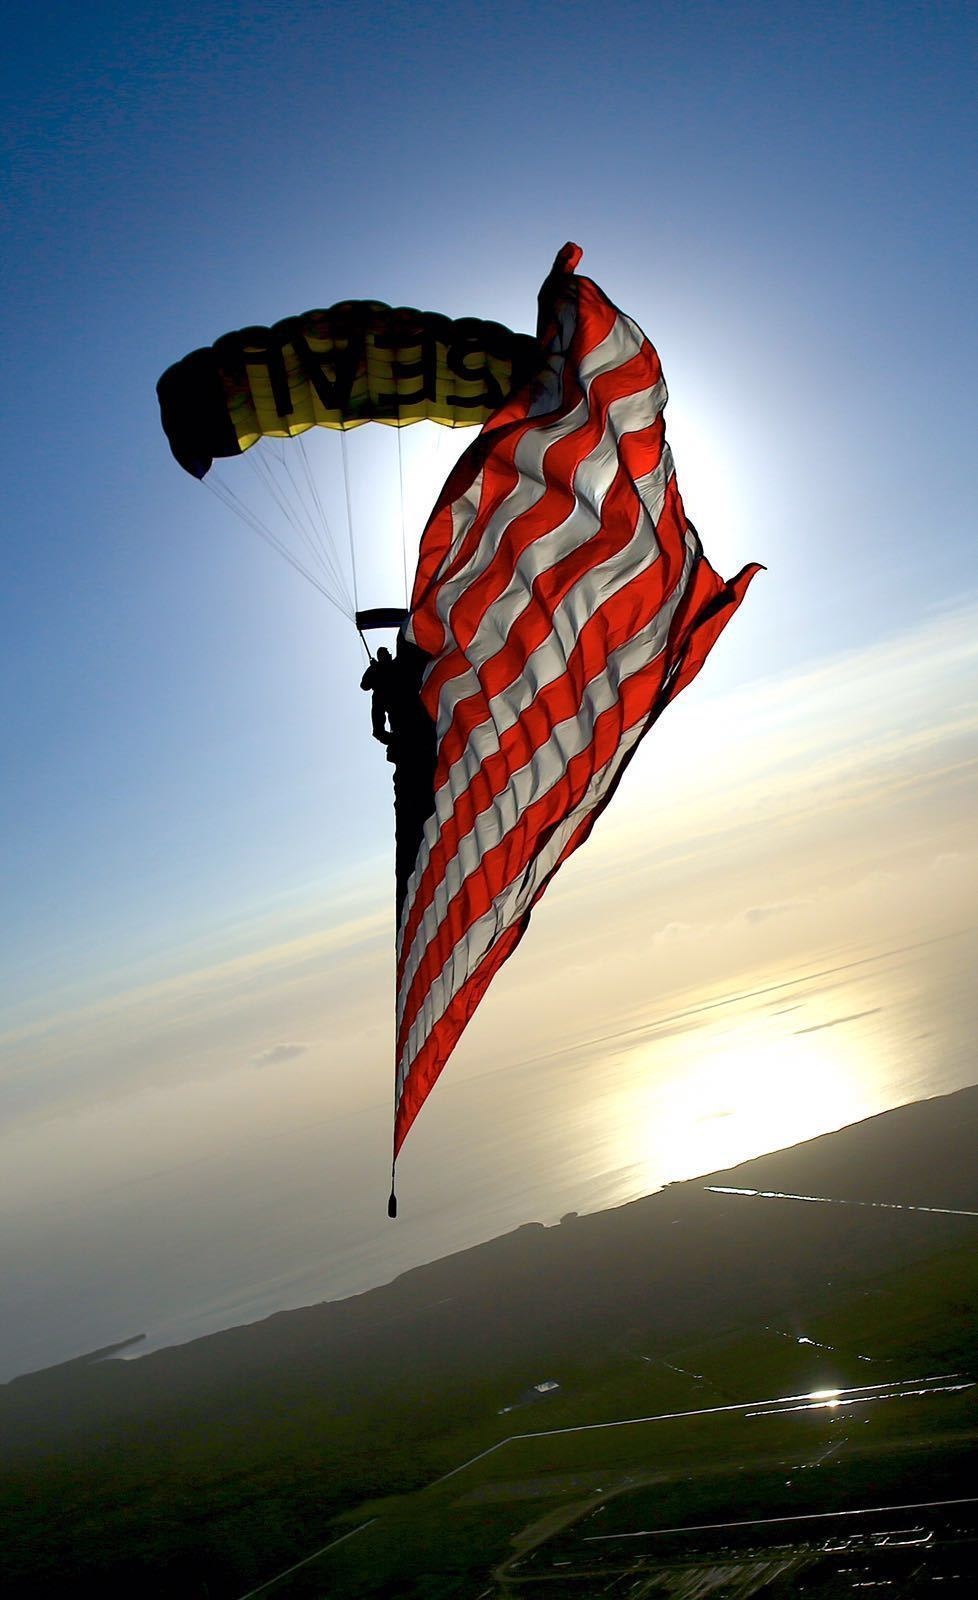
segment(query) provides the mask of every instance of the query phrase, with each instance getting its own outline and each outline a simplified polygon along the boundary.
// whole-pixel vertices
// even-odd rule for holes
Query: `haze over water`
[[[426,1147],[412,1163],[402,1189],[402,1216],[394,1226],[384,1217],[385,1108],[379,1101],[336,1121],[327,1117],[187,1166],[8,1218],[0,1267],[14,1314],[4,1331],[4,1376],[143,1330],[150,1336],[142,1351],[321,1299],[338,1298],[384,1282],[401,1270],[533,1220],[551,1224],[568,1210],[592,1211],[630,1201],[668,1182],[721,1168],[900,1103],[966,1086],[976,1078],[973,1043],[978,1017],[973,981],[978,943],[970,932],[712,1003],[712,1009],[633,1029],[595,1049],[571,1046],[551,1056],[474,1076],[431,1107]],[[902,1199],[897,1171],[881,1201]],[[208,1217],[206,1242],[199,1233],[202,1213]]]

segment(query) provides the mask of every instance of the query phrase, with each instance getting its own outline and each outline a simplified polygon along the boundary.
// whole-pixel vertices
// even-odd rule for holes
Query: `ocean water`
[[[185,1163],[7,1216],[0,1239],[4,1308],[0,1376],[6,1378],[136,1334],[147,1335],[132,1356],[291,1308],[364,1291],[410,1268],[530,1222],[555,1223],[566,1211],[590,1212],[627,1203],[673,1180],[709,1173],[904,1103],[968,1086],[976,1080],[976,934],[970,930],[924,943],[824,960],[803,972],[700,998],[665,1015],[637,1006],[612,1032],[439,1085],[406,1145],[399,1173],[400,1217],[387,1220],[389,1114],[382,1105],[360,1105],[338,1116],[311,1117],[244,1145],[216,1146]],[[898,1173],[879,1201],[900,1202]],[[513,1041],[499,1040],[500,1059],[513,1058]]]

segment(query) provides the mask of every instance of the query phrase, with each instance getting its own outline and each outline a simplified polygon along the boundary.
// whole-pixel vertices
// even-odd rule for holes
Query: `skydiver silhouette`
[[[399,921],[408,881],[423,837],[425,823],[434,810],[434,779],[436,756],[436,728],[420,696],[424,671],[430,659],[428,655],[399,634],[395,658],[382,646],[361,678],[361,689],[371,692],[371,720],[373,737],[386,747],[386,759],[394,765],[396,912]]]
[[[386,647],[379,647],[376,658],[372,659],[361,680],[361,689],[371,693],[371,717],[373,737],[387,747],[387,759],[393,762],[395,758],[390,748],[393,727],[391,712],[397,693],[396,685],[397,669],[390,652]]]

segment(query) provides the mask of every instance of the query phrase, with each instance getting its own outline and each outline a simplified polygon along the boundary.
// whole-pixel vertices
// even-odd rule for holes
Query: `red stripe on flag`
[[[478,873],[467,876],[447,907],[434,938],[429,941],[406,998],[397,1043],[398,1056],[403,1050],[405,1037],[427,993],[457,945],[478,918],[488,912],[496,896],[522,874],[558,822],[582,800],[590,778],[610,760],[625,730],[647,717],[664,680],[665,658],[661,655],[621,685],[619,698],[596,718],[591,744],[572,758],[556,784],[522,812],[514,826],[480,860]]]
[[[489,808],[514,773],[524,766],[558,723],[579,713],[585,687],[594,679],[613,651],[648,625],[658,613],[665,598],[661,584],[651,585],[647,571],[640,573],[585,623],[567,660],[565,674],[542,688],[516,723],[501,736],[499,750],[484,761],[472,785],[456,799],[453,814],[442,825],[402,934],[401,947],[405,955],[413,939],[419,922],[443,876],[446,862],[454,856],[459,840],[469,832],[478,813]],[[466,738],[489,715],[486,698],[473,696],[457,707],[456,720],[442,742],[442,751],[447,749],[444,773],[440,750],[437,789],[446,782],[448,765],[460,755]],[[499,688],[512,681],[508,675]]]

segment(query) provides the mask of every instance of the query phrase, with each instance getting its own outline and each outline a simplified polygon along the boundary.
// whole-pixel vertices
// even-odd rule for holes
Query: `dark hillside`
[[[978,1211],[978,1088],[900,1109],[737,1168],[669,1188],[625,1207],[545,1228],[536,1224],[412,1272],[371,1293],[276,1316],[136,1360],[73,1363],[18,1379],[0,1390],[4,1520],[13,1539],[13,1571],[25,1584],[93,1578],[105,1593],[139,1593],[187,1594],[165,1573],[176,1559],[207,1575],[211,1596],[233,1595],[318,1541],[332,1516],[372,1494],[411,1489],[513,1429],[513,1418],[497,1415],[537,1381],[556,1376],[573,1393],[640,1347],[645,1360],[746,1325],[785,1316],[831,1283],[839,1293],[871,1276],[978,1242],[978,1218],[909,1211],[757,1200],[706,1192],[705,1183]]]

